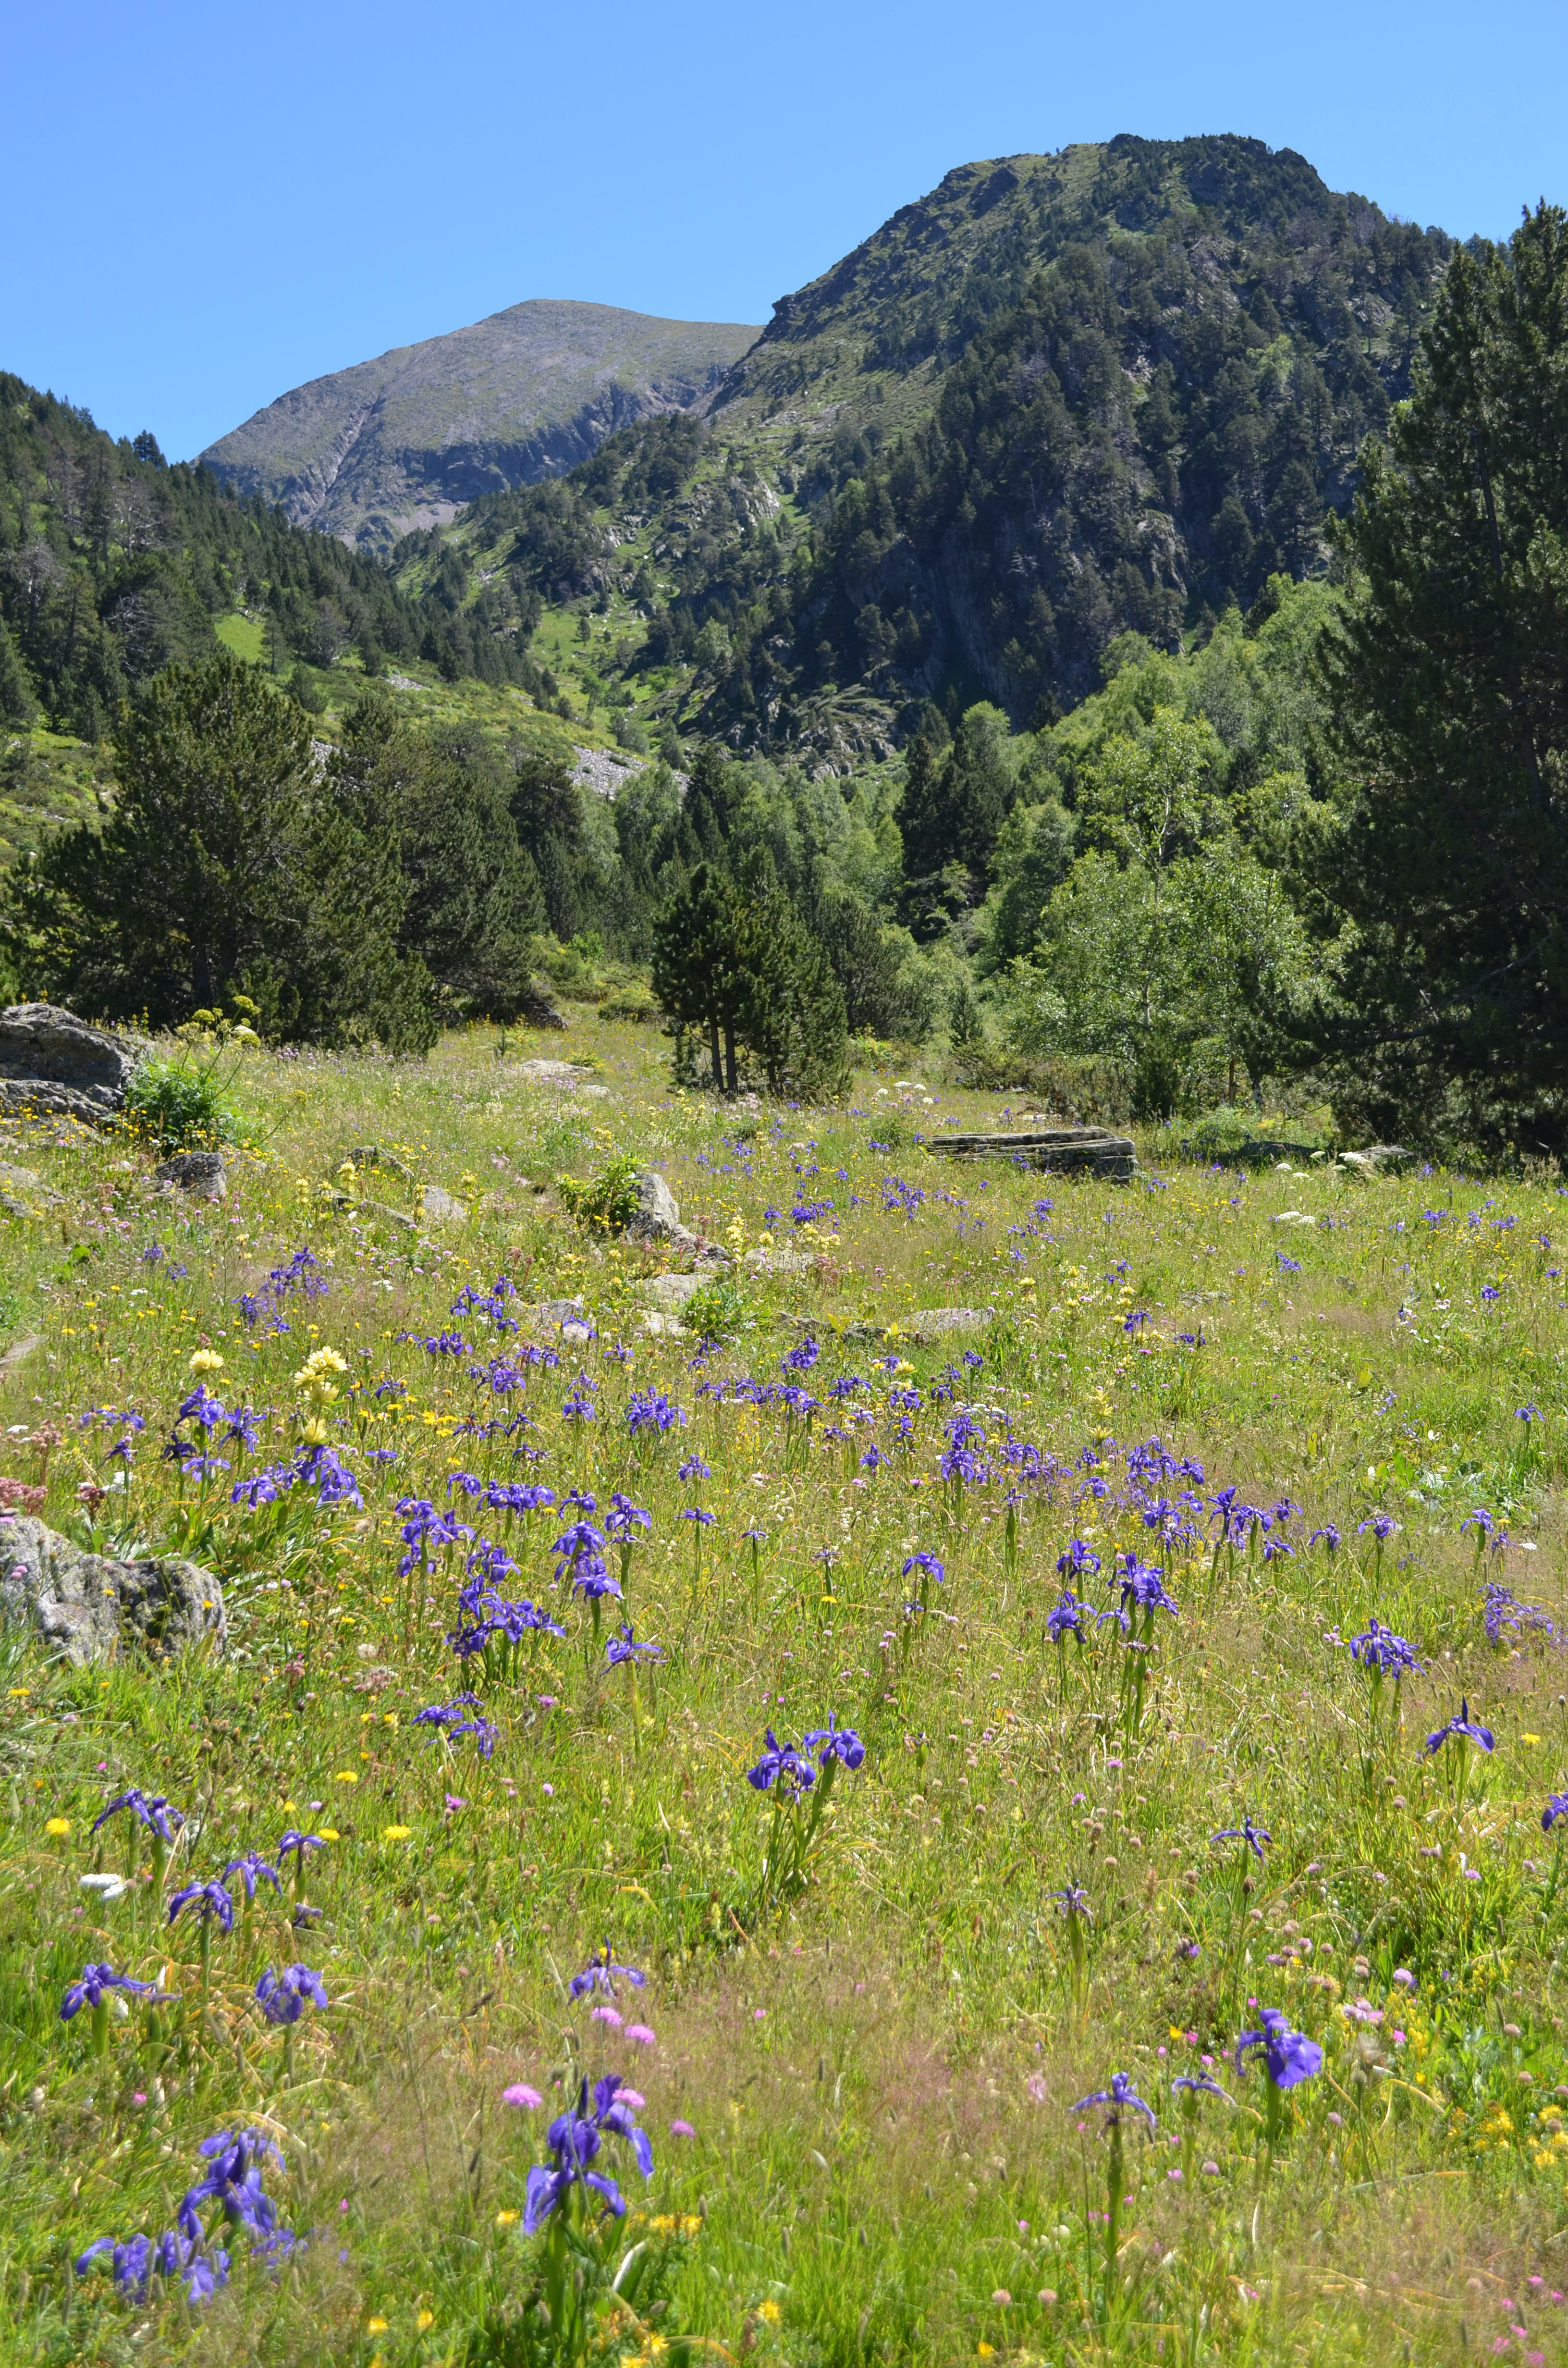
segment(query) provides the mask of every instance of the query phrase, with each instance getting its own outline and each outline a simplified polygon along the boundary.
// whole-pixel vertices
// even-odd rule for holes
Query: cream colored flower
[[[222,1354],[210,1349],[199,1349],[191,1356],[188,1361],[188,1370],[192,1374],[199,1377],[219,1372],[223,1370],[225,1360]]]

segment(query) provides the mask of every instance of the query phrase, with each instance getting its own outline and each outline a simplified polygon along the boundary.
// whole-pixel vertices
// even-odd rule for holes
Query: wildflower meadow
[[[832,1109],[680,1093],[656,1036],[581,1017],[574,1078],[523,1072],[529,1042],[473,1027],[423,1063],[244,1053],[226,1200],[164,1194],[125,1133],[13,1121],[0,1295],[0,1501],[103,1554],[186,1556],[222,1587],[226,1641],[76,1669],[17,1624],[0,1631],[0,2357],[23,2362],[325,2362],[351,2368],[530,2368],[533,2362],[1410,2362],[1568,2361],[1568,2057],[1563,2045],[1568,1733],[1562,1558],[1564,1191],[1546,1170],[1488,1178],[1294,1155],[1244,1170],[1145,1134],[1130,1185],[937,1156],[942,1132],[1003,1127],[1023,1106],[870,1066]],[[612,1234],[584,1186],[652,1165],[715,1258],[671,1289],[683,1260]],[[441,1187],[413,1224],[386,1178]]]

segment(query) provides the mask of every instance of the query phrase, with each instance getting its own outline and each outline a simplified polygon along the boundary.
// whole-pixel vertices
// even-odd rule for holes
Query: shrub
[[[181,1151],[215,1147],[238,1139],[239,1122],[223,1092],[227,1080],[218,1078],[215,1061],[199,1069],[183,1061],[148,1060],[140,1067],[128,1088],[124,1104],[125,1118],[135,1133],[150,1138],[165,1156]]]
[[[555,1188],[575,1222],[585,1228],[616,1233],[622,1231],[635,1214],[639,1206],[636,1185],[639,1165],[636,1156],[627,1153],[616,1156],[599,1175],[584,1182],[562,1174],[555,1178]]]

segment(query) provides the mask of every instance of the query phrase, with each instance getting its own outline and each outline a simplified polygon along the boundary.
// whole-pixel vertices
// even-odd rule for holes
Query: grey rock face
[[[177,1190],[212,1202],[226,1198],[226,1168],[222,1153],[213,1150],[178,1154],[155,1167],[153,1180],[166,1190]]]
[[[33,1518],[15,1514],[0,1516],[0,1617],[32,1628],[76,1668],[108,1661],[132,1649],[162,1661],[199,1642],[220,1654],[226,1645],[226,1620],[221,1587],[212,1574],[187,1561],[172,1558],[123,1563],[88,1554]]]
[[[70,1115],[96,1121],[111,1116],[120,1108],[135,1065],[131,1050],[113,1035],[87,1025],[68,1010],[45,1004],[25,1004],[0,1010],[0,1114],[30,1110],[48,1115]]]

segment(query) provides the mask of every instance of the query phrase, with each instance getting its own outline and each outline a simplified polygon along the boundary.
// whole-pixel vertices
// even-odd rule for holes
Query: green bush
[[[689,1331],[705,1339],[729,1340],[756,1326],[757,1314],[753,1303],[734,1282],[717,1277],[693,1292],[681,1308],[681,1319]]]
[[[562,1174],[555,1177],[555,1189],[574,1220],[585,1228],[612,1233],[622,1232],[638,1210],[636,1180],[640,1166],[634,1154],[618,1154],[599,1175],[584,1182]]]
[[[167,1062],[153,1059],[142,1064],[127,1090],[124,1108],[126,1120],[138,1134],[150,1138],[165,1156],[180,1151],[211,1148],[238,1139],[239,1120],[226,1099],[213,1062],[199,1069],[184,1061]]]

